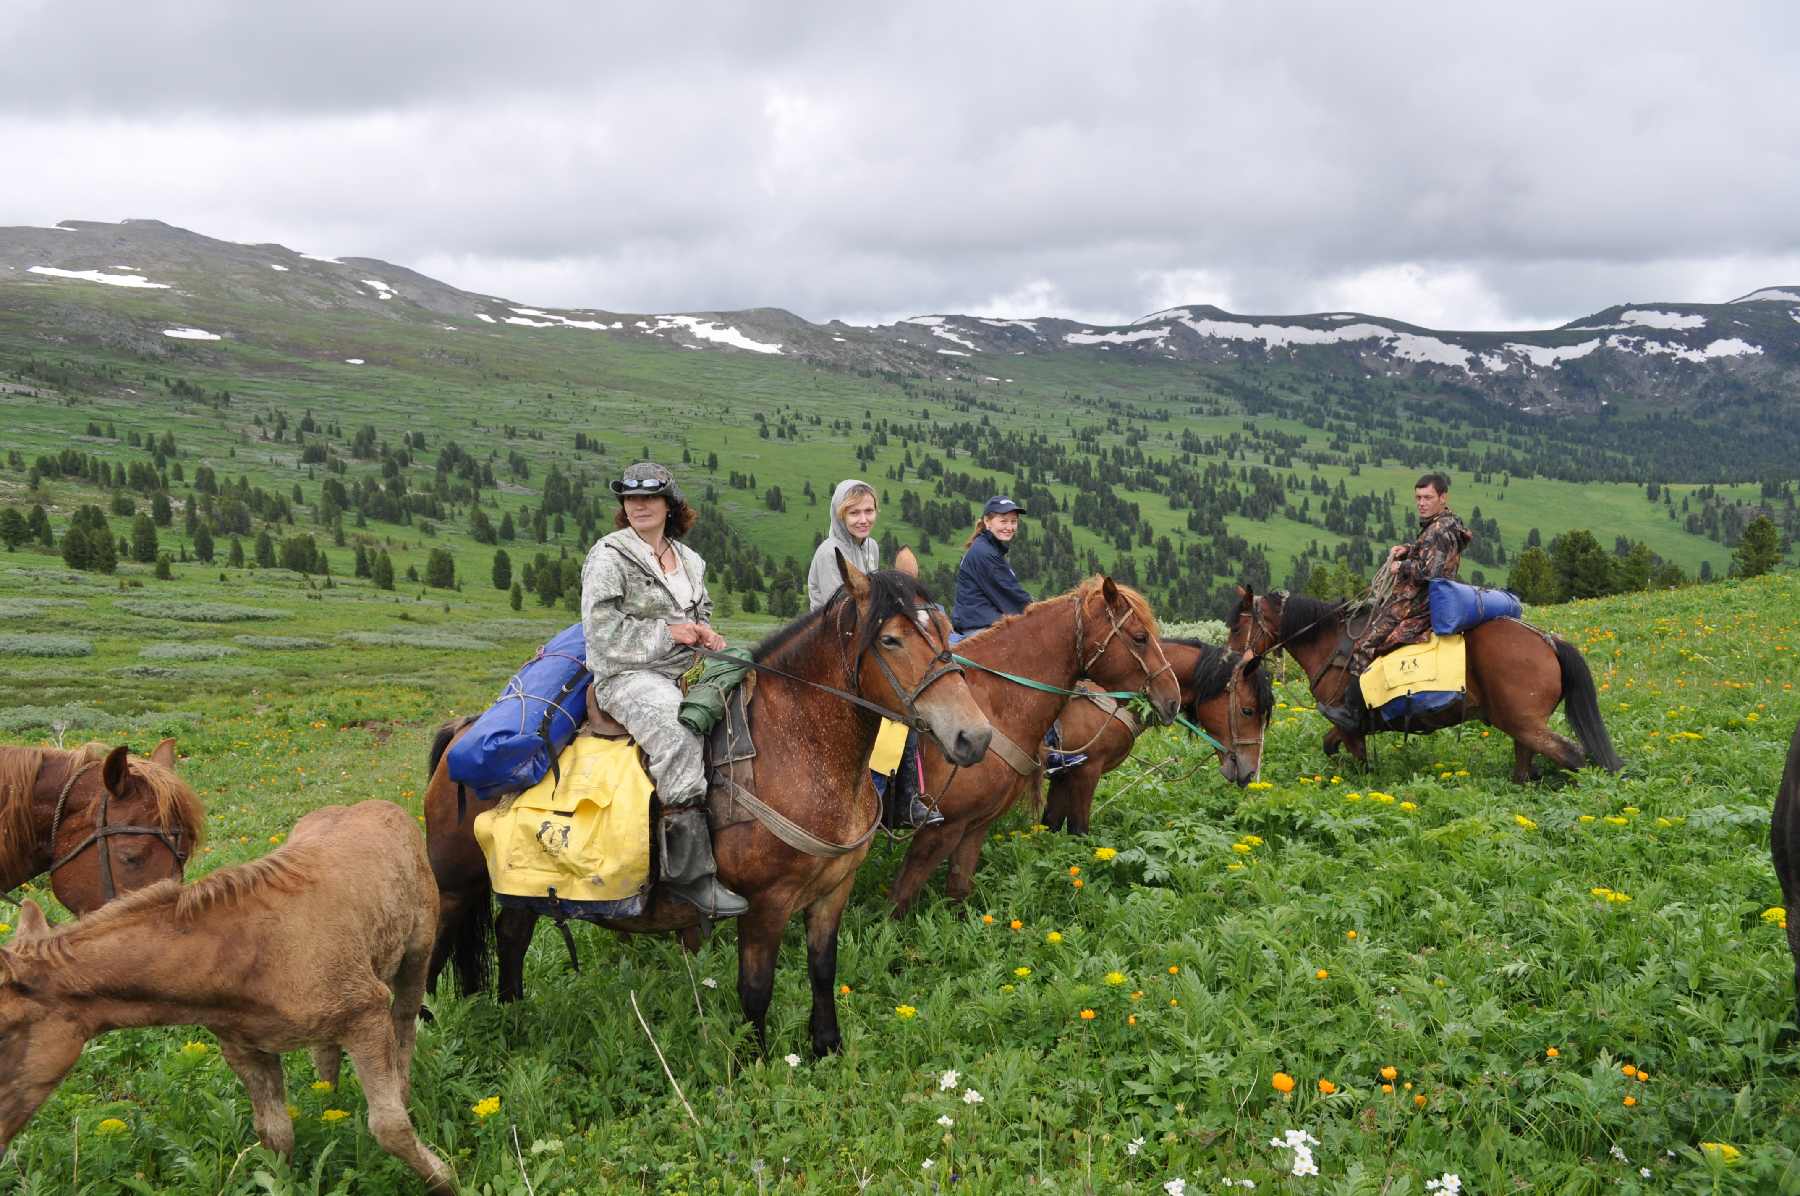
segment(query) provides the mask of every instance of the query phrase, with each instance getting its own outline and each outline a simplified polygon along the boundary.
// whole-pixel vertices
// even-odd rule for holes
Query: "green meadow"
[[[798,925],[783,946],[766,1058],[759,1057],[736,1009],[734,934],[726,926],[693,957],[669,941],[578,929],[579,975],[551,932],[535,942],[522,1005],[435,994],[415,1065],[413,1117],[472,1193],[1201,1192],[1244,1181],[1274,1192],[1417,1193],[1455,1173],[1465,1192],[1800,1192],[1793,973],[1766,844],[1768,813],[1800,701],[1792,691],[1800,576],[1778,575],[1528,611],[1587,652],[1626,771],[1513,787],[1508,743],[1477,728],[1377,742],[1371,773],[1336,772],[1317,747],[1324,726],[1289,665],[1258,784],[1232,788],[1186,739],[1155,731],[1102,788],[1091,838],[1048,835],[1023,808],[999,823],[967,909],[934,898],[897,923],[883,904],[902,846],[878,839],[845,919],[838,974],[846,1051],[822,1062],[804,1058],[807,995]],[[112,578],[71,572],[46,553],[0,554],[0,735],[10,742],[179,740],[182,770],[209,806],[209,843],[189,875],[261,856],[314,806],[378,796],[418,812],[428,738],[440,719],[484,706],[522,658],[571,618],[470,583],[464,593],[256,570],[176,565],[170,582],[128,563]],[[291,1166],[255,1145],[246,1098],[204,1031],[120,1031],[97,1041],[0,1164],[0,1179],[24,1193],[360,1193],[416,1190],[368,1134],[355,1077],[321,1091],[303,1053],[287,1060],[299,1144]],[[629,1003],[633,993],[699,1123],[690,1123]],[[725,630],[748,642],[773,624],[738,621]],[[1318,1174],[1297,1176],[1294,1130]]]

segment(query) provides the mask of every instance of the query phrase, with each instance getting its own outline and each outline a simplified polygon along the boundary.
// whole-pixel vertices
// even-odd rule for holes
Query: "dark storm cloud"
[[[31,167],[0,191],[0,223],[152,215],[220,236],[397,260],[469,287],[536,302],[648,311],[782,305],[816,318],[959,311],[1121,320],[1187,300],[1267,313],[1349,307],[1444,327],[1555,323],[1622,299],[1720,299],[1763,284],[1800,282],[1800,128],[1786,117],[1797,20],[1785,6],[1233,6],[1209,4],[904,6],[487,4],[15,4],[0,12],[0,142]]]

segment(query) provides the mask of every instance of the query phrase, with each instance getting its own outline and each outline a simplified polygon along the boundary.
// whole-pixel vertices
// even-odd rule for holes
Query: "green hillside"
[[[1792,973],[1766,848],[1767,814],[1800,701],[1792,690],[1800,575],[1782,575],[1529,611],[1584,647],[1627,772],[1522,788],[1509,784],[1510,748],[1477,728],[1376,744],[1372,775],[1332,774],[1302,680],[1283,681],[1259,786],[1231,788],[1187,741],[1158,731],[1102,789],[1090,840],[1036,833],[1025,809],[998,824],[968,913],[930,897],[906,924],[889,920],[881,892],[898,867],[898,848],[878,842],[847,913],[839,969],[846,1054],[822,1063],[782,1058],[804,1050],[806,987],[799,927],[787,936],[771,1014],[772,1058],[759,1061],[737,1017],[729,927],[686,963],[675,943],[577,930],[584,970],[571,976],[554,934],[540,934],[528,964],[529,1001],[513,1009],[440,995],[421,1037],[412,1097],[416,1123],[472,1192],[931,1191],[953,1176],[957,1191],[1157,1192],[1177,1177],[1193,1192],[1248,1178],[1265,1190],[1422,1192],[1424,1181],[1456,1172],[1467,1191],[1788,1191],[1798,1182]],[[72,741],[180,739],[183,771],[209,804],[209,843],[189,875],[264,854],[308,808],[376,796],[419,810],[427,737],[440,718],[477,708],[567,613],[507,610],[494,591],[386,593],[359,579],[184,566],[160,584],[136,563],[104,578],[25,554],[0,557],[0,665],[10,699],[0,737],[35,742],[54,724]],[[6,1156],[20,1192],[406,1192],[415,1181],[368,1136],[359,1086],[319,1091],[303,1054],[287,1060],[299,1142],[292,1167],[254,1146],[246,1098],[203,1031],[123,1031],[99,1040]],[[633,991],[702,1125],[691,1131],[628,1004]],[[1316,1138],[1317,1179],[1290,1179],[1295,1155],[1268,1143],[1299,1128]],[[746,640],[770,625],[736,622],[726,631]]]

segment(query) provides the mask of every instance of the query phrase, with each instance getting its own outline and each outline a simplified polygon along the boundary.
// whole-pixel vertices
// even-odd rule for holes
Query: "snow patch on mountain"
[[[715,321],[704,320],[698,317],[677,315],[673,316],[656,316],[657,325],[654,331],[659,332],[673,328],[681,328],[700,339],[754,352],[769,354],[783,354],[782,344],[759,342],[750,338],[734,327]]]
[[[490,324],[495,324],[499,322],[492,316],[485,313],[476,313],[478,319]]]
[[[204,341],[218,341],[222,339],[221,335],[197,328],[186,327],[180,328],[163,329],[162,335],[177,339]]]
[[[28,273],[78,280],[88,281],[122,287],[153,289],[170,289],[168,284],[152,282],[140,274],[107,274],[98,270],[69,270],[45,266],[33,266],[28,269]]]
[[[979,347],[974,343],[942,326],[931,326],[932,335],[961,346],[967,350],[978,351]]]
[[[271,269],[278,272],[289,272],[289,267],[283,265],[272,263],[268,263]]]
[[[1122,344],[1143,341],[1154,341],[1161,345],[1172,329],[1165,326],[1160,328],[1147,328],[1101,333],[1090,330],[1065,334],[1063,338],[1065,343],[1081,345],[1105,344]]]
[[[362,279],[361,282],[375,291],[382,300],[391,300],[395,293],[393,288],[380,279]]]
[[[1800,292],[1781,288],[1766,288],[1748,294],[1731,301],[1735,303],[1757,302],[1764,301],[1800,302]]]
[[[1037,333],[1036,320],[1025,320],[1003,319],[984,317],[974,317],[980,322],[993,327],[1017,327],[1033,333]]]
[[[1710,359],[1733,356],[1761,355],[1763,348],[1735,337],[1716,339],[1704,347],[1695,349],[1673,343],[1644,340],[1634,345],[1640,338],[1617,336],[1609,338],[1609,346],[1629,351],[1672,356],[1678,359],[1693,362],[1702,362]]]
[[[578,320],[533,308],[513,307],[512,311],[523,317],[536,317],[546,322],[536,323],[529,319],[525,320],[510,318],[505,322],[536,327],[544,327],[557,326],[588,330],[618,330],[624,327],[623,322],[619,321],[609,324],[603,321],[585,320]]]
[[[335,258],[315,255],[302,252],[297,255],[303,259],[327,264],[342,265],[343,263]]]
[[[1575,359],[1586,356],[1600,349],[1604,342],[1597,338],[1573,345],[1563,346],[1536,346],[1513,342],[1502,344],[1502,351],[1525,357],[1532,365],[1542,368],[1559,366],[1562,361]],[[1482,361],[1492,369],[1505,369],[1508,363],[1494,355],[1484,355]]]

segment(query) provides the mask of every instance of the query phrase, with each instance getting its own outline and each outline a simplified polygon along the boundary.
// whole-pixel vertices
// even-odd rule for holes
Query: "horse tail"
[[[455,738],[473,719],[469,717],[463,717],[446,723],[439,727],[435,733],[429,749],[428,758],[427,781],[434,775],[443,755]]]
[[[488,990],[491,980],[491,964],[495,941],[490,882],[483,876],[478,885],[465,890],[461,915],[457,922],[443,932],[450,938],[449,960],[456,973],[458,994],[464,997],[476,996]]]
[[[1557,636],[1553,644],[1560,668],[1565,713],[1589,759],[1611,772],[1618,772],[1624,764],[1616,752],[1598,706],[1598,694],[1589,668],[1579,648]]]

